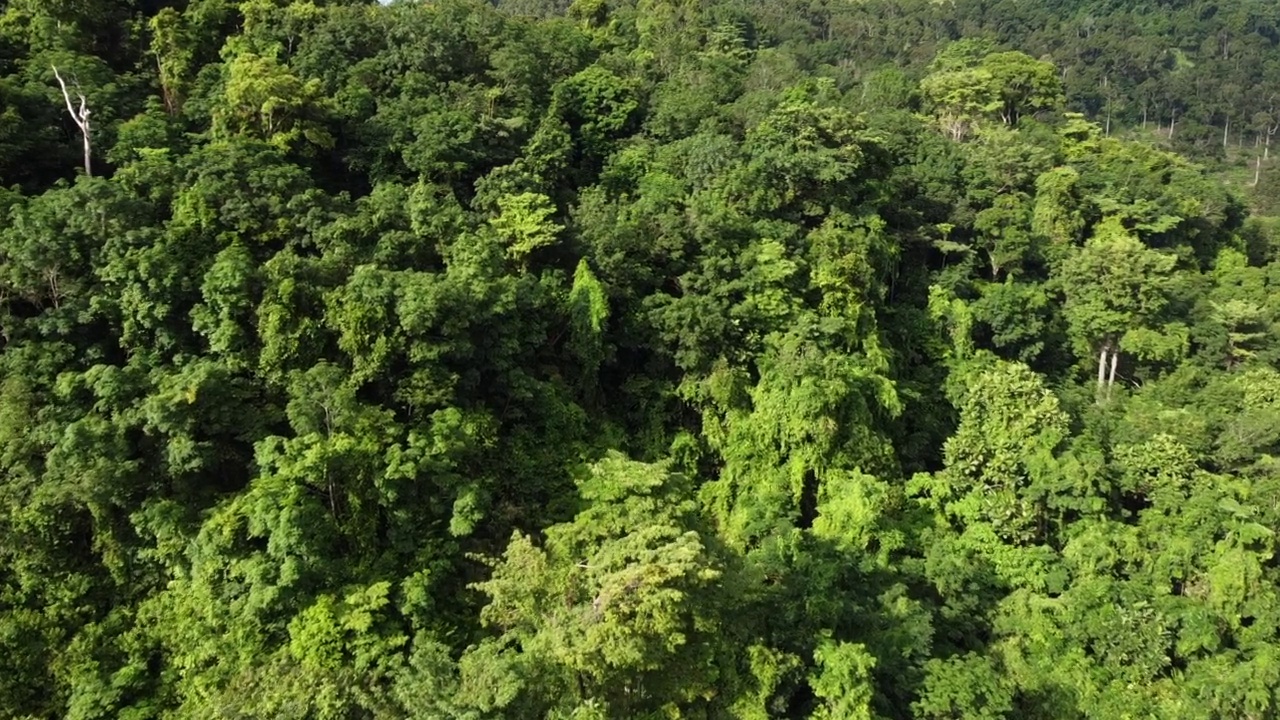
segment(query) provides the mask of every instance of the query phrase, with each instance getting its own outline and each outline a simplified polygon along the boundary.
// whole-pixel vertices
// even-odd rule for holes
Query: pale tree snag
[[[1098,365],[1097,388],[1100,394],[1105,386],[1106,378],[1107,358],[1109,350],[1108,345],[1104,344],[1100,351]]]
[[[1255,149],[1260,143],[1262,147],[1262,152],[1260,156],[1256,157],[1254,178],[1250,186],[1257,186],[1260,180],[1261,170],[1261,166],[1263,162],[1269,160],[1269,152],[1272,137],[1280,130],[1280,120],[1273,124],[1268,121],[1261,132],[1255,138]],[[1271,112],[1274,116],[1275,109],[1273,104]]]
[[[1110,365],[1109,376],[1107,386],[1107,399],[1110,400],[1112,391],[1114,386],[1118,357],[1118,349],[1113,349],[1110,359]]]
[[[51,66],[63,94],[67,109],[73,121],[81,131],[83,142],[83,149],[84,155],[83,159],[86,176],[92,177],[91,162],[91,133],[90,116],[91,112],[88,107],[86,97],[80,92],[77,82],[77,96],[79,100],[78,110],[74,105],[66,84],[55,66]]]
[[[1106,137],[1110,137],[1111,118],[1111,110],[1112,102],[1111,93],[1109,89],[1109,76],[1104,75],[1102,86],[1104,95],[1106,112],[1105,129],[1105,133]]]
[[[1280,130],[1280,119],[1273,123],[1270,121],[1276,118],[1276,105],[1274,95],[1270,100],[1270,104],[1267,116],[1267,121],[1264,125],[1263,129],[1265,133],[1262,160],[1269,160],[1269,150],[1272,137]]]
[[[1111,338],[1106,338],[1099,349],[1097,376],[1097,395],[1099,403],[1110,400],[1116,375],[1120,350],[1117,343]]]

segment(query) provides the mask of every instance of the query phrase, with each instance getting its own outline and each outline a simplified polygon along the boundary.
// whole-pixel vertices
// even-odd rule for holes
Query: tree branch
[[[56,66],[51,66],[56,79],[60,86],[66,105],[67,109],[73,120],[83,132],[83,128],[78,114],[74,107],[67,87]],[[81,94],[82,108],[83,108],[84,97]]]
[[[51,65],[56,79],[61,89],[67,109],[73,121],[81,131],[83,142],[84,158],[84,169],[87,176],[92,177],[91,164],[91,128],[89,119],[91,112],[87,104],[87,98],[80,92],[77,82],[77,95],[80,102],[79,111],[75,108],[66,84],[56,66]]]

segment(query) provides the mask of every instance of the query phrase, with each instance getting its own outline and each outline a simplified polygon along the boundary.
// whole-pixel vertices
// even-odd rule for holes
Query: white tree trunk
[[[77,93],[79,101],[78,109],[74,106],[68,89],[56,66],[51,66],[63,94],[67,109],[73,121],[81,131],[83,143],[83,164],[86,176],[92,177],[91,160],[91,133],[90,116],[91,112],[87,104],[87,100],[83,94]]]
[[[1099,392],[1104,388],[1105,382],[1108,351],[1109,349],[1108,344],[1104,344],[1101,349],[1098,364],[1098,369],[1097,384]]]
[[[1114,385],[1118,359],[1118,350],[1113,350],[1110,359],[1110,368],[1107,389],[1107,396],[1110,400],[1112,390]]]

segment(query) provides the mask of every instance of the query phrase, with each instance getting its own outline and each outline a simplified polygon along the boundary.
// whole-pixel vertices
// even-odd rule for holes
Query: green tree
[[[661,466],[645,465],[614,455],[594,465],[578,486],[585,505],[572,522],[547,527],[545,547],[537,547],[527,535],[515,534],[490,578],[479,586],[491,598],[481,618],[502,634],[470,650],[463,662],[463,690],[481,691],[466,701],[526,716],[532,708],[558,709],[560,713],[582,713],[588,708],[627,715],[701,705],[712,693],[715,632],[720,623],[713,596],[725,565],[699,531],[686,482]],[[480,684],[495,674],[516,680],[514,688]],[[674,664],[685,669],[679,675],[666,672]]]
[[[1081,350],[1088,349],[1097,354],[1098,391],[1113,386],[1119,354],[1127,338],[1132,339],[1136,331],[1155,326],[1167,302],[1165,288],[1177,258],[1146,247],[1116,219],[1108,219],[1098,226],[1091,237],[1063,263],[1057,279],[1065,296],[1064,311],[1074,343]]]

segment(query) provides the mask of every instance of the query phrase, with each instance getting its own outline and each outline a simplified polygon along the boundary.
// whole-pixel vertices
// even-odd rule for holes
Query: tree
[[[919,478],[919,482],[927,483],[929,498],[947,519],[963,528],[981,524],[990,528],[995,535],[1012,544],[1042,543],[1050,539],[1050,506],[1066,500],[1066,488],[1056,487],[1054,453],[1067,436],[1067,417],[1056,398],[1026,365],[996,361],[989,366],[978,364],[962,372],[963,397],[959,398],[960,423],[945,447],[946,470],[931,479]]]
[[[472,703],[486,696],[497,710],[523,697],[522,707],[560,708],[560,712],[584,712],[586,708],[629,715],[657,710],[664,705],[696,707],[713,692],[707,665],[717,651],[713,633],[719,624],[712,595],[725,567],[698,529],[685,480],[660,466],[640,464],[614,454],[593,465],[578,486],[585,505],[572,522],[546,528],[546,547],[537,547],[529,537],[516,532],[489,580],[478,585],[491,599],[482,612],[482,620],[501,634],[471,649],[463,662],[463,689],[496,672],[524,680],[509,690],[491,686]],[[673,662],[686,669],[678,676],[665,671]]]
[[[1097,384],[1099,392],[1113,386],[1120,351],[1128,334],[1154,326],[1167,302],[1165,288],[1177,258],[1146,247],[1116,219],[1108,219],[1099,224],[1089,239],[1063,263],[1058,280],[1065,296],[1064,311],[1073,340],[1079,348],[1091,348],[1097,357]]]
[[[957,53],[935,62],[932,72],[921,81],[921,91],[934,108],[935,114],[953,140],[960,141],[969,136],[978,121],[988,118],[997,118],[1006,126],[1016,126],[1023,116],[1058,107],[1062,102],[1062,93],[1054,67],[1048,63],[1036,60],[1021,52],[1000,52],[978,58],[969,53]]]
[[[303,142],[323,148],[331,148],[334,141],[321,122],[326,111],[320,84],[317,80],[305,81],[295,75],[273,55],[260,55],[245,49],[231,54],[226,65],[225,103],[216,111],[213,120],[214,130],[219,134],[250,133],[284,151],[304,147]]]
[[[555,213],[555,207],[545,195],[534,193],[523,193],[502,198],[498,200],[499,214],[490,220],[490,225],[507,246],[507,256],[518,263],[521,268],[528,269],[530,256],[538,250],[554,245],[558,234],[563,228],[550,220]]]
[[[181,13],[172,8],[164,8],[150,19],[149,26],[151,33],[151,52],[156,61],[164,107],[171,114],[180,113],[195,65],[195,40],[186,20]]]
[[[92,144],[90,114],[91,114],[86,97],[81,93],[77,86],[78,108],[74,105],[66,84],[56,66],[51,67],[61,90],[69,115],[81,133],[83,145],[83,165],[86,176],[92,176],[91,161]]]
[[[1021,52],[1005,52],[991,54],[982,59],[982,67],[989,73],[1001,104],[1000,116],[1005,125],[1016,125],[1023,116],[1054,109],[1062,103],[1063,99],[1056,69],[1049,63],[1034,59]]]

